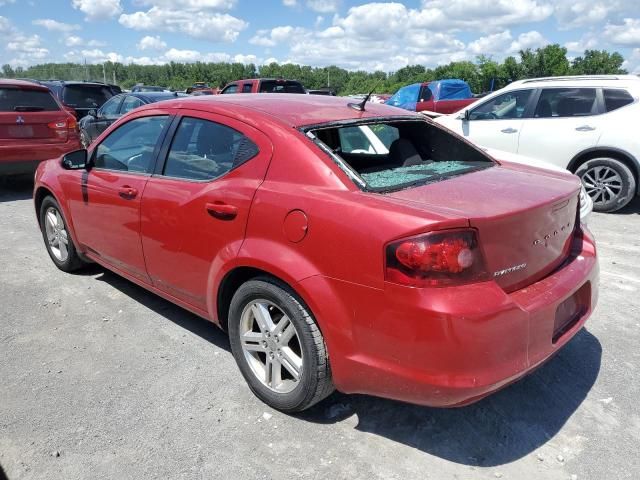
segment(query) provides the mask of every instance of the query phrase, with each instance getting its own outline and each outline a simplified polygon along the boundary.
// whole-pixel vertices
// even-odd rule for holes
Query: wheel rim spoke
[[[289,348],[287,347],[281,349],[281,357],[280,362],[289,372],[297,382],[299,379],[302,366],[302,359]]]
[[[242,344],[244,349],[253,352],[264,352],[265,348],[263,344],[264,339],[262,333],[250,332],[246,332],[242,338]]]
[[[261,303],[254,303],[252,307],[252,312],[257,323],[260,329],[263,333],[272,332],[275,327],[269,311],[267,307]]]

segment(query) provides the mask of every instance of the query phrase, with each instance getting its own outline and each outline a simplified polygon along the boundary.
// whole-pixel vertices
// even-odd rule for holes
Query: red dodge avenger
[[[598,290],[598,264],[593,237],[579,219],[580,182],[575,176],[498,161],[447,130],[414,113],[378,104],[358,105],[337,97],[256,94],[176,99],[135,109],[106,130],[90,147],[39,165],[33,199],[47,250],[56,267],[69,272],[93,261],[222,327],[229,334],[232,353],[251,390],[266,403],[285,412],[305,410],[337,389],[347,393],[364,393],[425,405],[447,407],[469,404],[517,380],[550,358],[577,333],[595,307]]]

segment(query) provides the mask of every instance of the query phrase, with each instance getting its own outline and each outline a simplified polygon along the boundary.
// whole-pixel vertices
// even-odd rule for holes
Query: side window
[[[391,144],[399,137],[398,129],[386,124],[377,124],[375,125],[364,125],[352,127],[346,127],[338,129],[342,153],[361,154],[369,154],[388,155]]]
[[[132,96],[127,96],[124,100],[121,107],[121,114],[125,114],[134,109],[138,107],[143,105],[143,103],[139,98]]]
[[[634,99],[626,90],[618,89],[604,89],[603,92],[604,96],[605,108],[606,112],[610,112],[632,103],[633,103]]]
[[[172,142],[164,168],[163,174],[167,176],[195,180],[211,180],[219,177],[254,157],[258,152],[258,147],[249,139],[241,133],[224,125],[206,120],[188,117],[184,117],[181,121]]]
[[[237,85],[237,84],[232,84],[234,85],[230,85],[224,89],[221,93],[224,94],[228,94],[237,93],[238,86]]]
[[[112,98],[105,103],[100,110],[101,116],[112,116],[117,115],[120,104],[122,100],[122,96],[117,96]]]
[[[508,119],[518,119],[523,117],[525,112],[526,106],[532,94],[533,90],[520,90],[505,93],[494,98],[484,103],[470,112],[469,120],[485,120]]]
[[[428,101],[432,99],[433,95],[433,94],[431,90],[428,85],[425,85],[421,87],[421,89],[419,97],[419,101]]]
[[[251,93],[252,89],[252,84],[250,83],[244,83],[242,89],[242,93]]]
[[[556,88],[552,89],[543,89],[534,112],[534,117],[540,118],[555,117],[568,117],[593,115],[598,113],[595,88]]]
[[[94,151],[93,164],[95,168],[143,173],[150,173],[152,169],[153,152],[161,134],[169,122],[169,116],[152,116],[138,118],[130,121],[119,127],[103,140]]]

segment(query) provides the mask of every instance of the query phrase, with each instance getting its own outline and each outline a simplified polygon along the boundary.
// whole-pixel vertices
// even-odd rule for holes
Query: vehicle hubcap
[[[279,307],[267,300],[259,299],[248,304],[242,312],[239,333],[244,356],[253,373],[260,382],[273,391],[279,393],[289,393],[298,385],[302,374],[303,356],[299,337],[294,325],[289,318]]]
[[[61,262],[65,262],[68,257],[68,247],[69,241],[67,232],[61,216],[58,210],[53,207],[49,207],[46,212],[45,217],[45,231],[49,248],[55,258]]]
[[[605,166],[590,167],[583,175],[582,180],[587,192],[590,196],[595,204],[602,204],[607,203],[616,198],[621,194],[623,187],[621,176],[612,168]]]

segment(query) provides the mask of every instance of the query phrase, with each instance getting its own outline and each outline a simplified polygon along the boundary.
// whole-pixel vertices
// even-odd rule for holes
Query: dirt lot
[[[599,243],[602,275],[599,307],[585,329],[553,360],[530,377],[473,406],[452,410],[422,408],[365,396],[334,395],[303,415],[286,416],[265,406],[250,393],[236,367],[225,335],[208,323],[97,266],[74,276],[58,271],[47,256],[34,218],[28,181],[0,188],[0,464],[9,479],[243,479],[256,478],[359,479],[635,479],[640,478],[640,202],[615,215],[594,215],[590,223]]]

